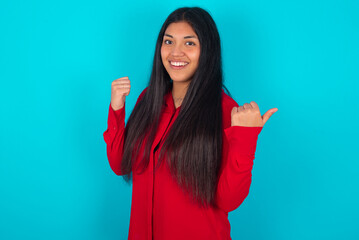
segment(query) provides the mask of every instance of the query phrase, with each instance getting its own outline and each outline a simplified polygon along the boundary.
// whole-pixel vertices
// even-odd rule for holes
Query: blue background
[[[127,119],[139,94],[148,83],[157,35],[164,20],[174,9],[184,6],[200,6],[209,11],[217,24],[222,39],[225,83],[239,105],[255,100],[259,106],[262,114],[274,107],[279,109],[269,120],[259,136],[250,194],[241,206],[229,214],[232,239],[298,240],[303,239],[359,239],[359,212],[358,139],[358,102],[356,97],[359,77],[359,6],[358,1],[273,0],[269,1],[149,1],[18,1],[2,0],[0,4],[0,77],[1,81],[0,96],[1,123],[0,128],[0,239],[127,239],[131,201],[131,187],[112,172],[107,162],[106,147],[102,134],[107,129],[107,117],[111,93],[111,81],[128,75],[132,84],[131,93],[127,98]]]

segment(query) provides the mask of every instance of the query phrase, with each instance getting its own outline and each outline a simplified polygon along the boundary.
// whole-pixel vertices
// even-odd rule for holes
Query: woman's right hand
[[[121,109],[124,105],[126,96],[128,96],[130,92],[130,80],[127,78],[129,77],[122,77],[118,79],[117,79],[112,82],[111,89],[111,106],[114,111]]]

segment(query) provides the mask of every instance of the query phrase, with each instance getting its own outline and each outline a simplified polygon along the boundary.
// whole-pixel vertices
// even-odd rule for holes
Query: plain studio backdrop
[[[126,121],[140,93],[148,83],[157,35],[164,20],[176,8],[186,6],[198,6],[208,10],[216,22],[222,41],[224,77],[226,85],[239,105],[252,101],[258,104],[262,114],[274,107],[279,109],[268,121],[259,135],[250,193],[241,206],[229,214],[232,239],[247,240],[358,239],[359,210],[358,108],[357,98],[359,74],[359,4],[356,0],[318,1],[307,0],[235,1],[109,1],[18,1],[2,0],[0,4],[0,114],[0,239],[87,239],[127,239],[130,215],[132,185],[126,185],[123,179],[112,172],[107,161],[106,146],[102,135],[106,128],[112,81],[127,75],[132,83],[130,95],[126,99]]]

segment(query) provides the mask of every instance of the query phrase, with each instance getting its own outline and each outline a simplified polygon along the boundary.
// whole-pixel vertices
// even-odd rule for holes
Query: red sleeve
[[[125,120],[125,109],[126,103],[122,108],[115,111],[112,108],[110,103],[107,124],[108,125],[107,129],[103,134],[103,136],[107,146],[107,155],[109,163],[111,168],[115,173],[117,175],[122,175],[121,170],[121,162],[123,151],[124,140]],[[136,107],[138,103],[143,96],[147,89],[145,88],[140,95],[137,100],[135,107]]]
[[[256,145],[258,136],[262,129],[262,127],[255,127],[233,126],[224,130],[224,142],[222,163],[216,195],[216,202],[218,207],[226,212],[232,211],[239,207],[247,196],[249,192],[251,181],[251,172],[253,165],[253,161],[255,157]]]
[[[221,168],[219,173],[219,177],[215,199],[217,206],[225,212],[229,212],[238,208],[247,196],[249,192],[251,181],[253,162],[255,155],[256,147],[258,136],[263,127],[231,126],[231,112],[233,108],[239,106],[234,100],[225,94],[223,94],[223,147]]]

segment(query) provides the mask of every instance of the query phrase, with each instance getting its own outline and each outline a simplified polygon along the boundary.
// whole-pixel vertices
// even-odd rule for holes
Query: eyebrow
[[[196,38],[197,37],[192,35],[190,36],[185,36],[184,39],[192,38]],[[168,34],[163,34],[166,36],[173,38],[173,36]]]

